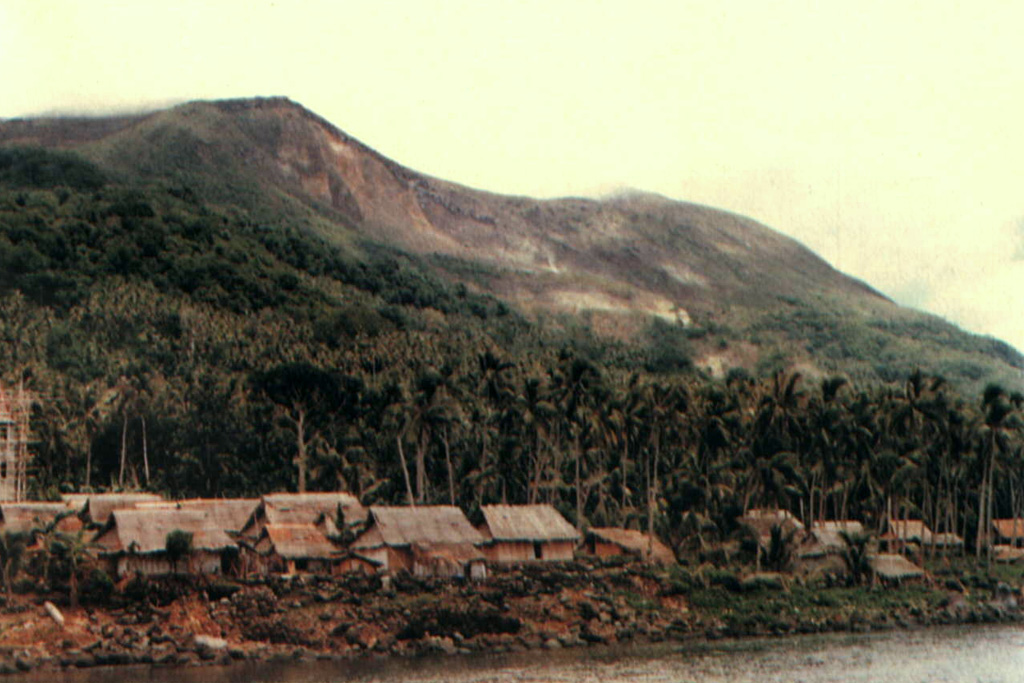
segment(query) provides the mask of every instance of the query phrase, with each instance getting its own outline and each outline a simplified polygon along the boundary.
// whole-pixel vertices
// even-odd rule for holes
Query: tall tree
[[[301,493],[306,491],[311,446],[316,444],[332,415],[332,410],[341,400],[341,385],[337,374],[304,362],[277,366],[255,376],[255,387],[275,403],[277,416],[286,422],[294,433],[296,452],[294,463],[297,469],[297,489]]]

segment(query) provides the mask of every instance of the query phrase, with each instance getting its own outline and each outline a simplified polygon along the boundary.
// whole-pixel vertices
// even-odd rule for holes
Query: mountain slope
[[[479,292],[496,295],[548,325],[567,329],[582,325],[602,336],[651,345],[680,345],[702,367],[716,375],[736,366],[763,373],[788,364],[811,374],[846,372],[855,377],[888,380],[903,376],[917,364],[966,382],[1019,381],[1022,356],[1000,342],[968,335],[936,318],[898,307],[863,283],[841,274],[797,242],[748,219],[709,208],[637,193],[600,201],[584,199],[535,200],[481,192],[419,174],[390,161],[312,113],[284,98],[192,103],[147,115],[104,119],[48,119],[0,124],[1,145],[38,145],[74,150],[121,180],[179,186],[221,207],[241,207],[261,223],[294,225],[325,238],[358,261],[380,244],[414,254],[446,277]]]

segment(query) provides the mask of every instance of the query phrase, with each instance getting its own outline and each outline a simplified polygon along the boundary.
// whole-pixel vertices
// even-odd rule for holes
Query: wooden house
[[[156,494],[136,492],[121,493],[67,494],[62,495],[62,500],[82,509],[85,520],[90,524],[102,527],[107,524],[113,511],[117,510],[134,509],[138,503],[164,501],[162,497]]]
[[[383,571],[393,573],[404,569],[417,576],[434,576],[484,578],[486,574],[483,554],[477,546],[485,540],[479,531],[473,527],[460,509],[452,506],[389,507],[375,506],[370,508],[368,527],[350,546],[350,550],[379,563]]]
[[[341,507],[347,528],[362,525],[367,520],[367,511],[352,494],[343,492],[297,494],[283,493],[264,495],[241,530],[241,536],[255,541],[261,537],[263,528],[268,524],[319,524],[334,528],[339,506]],[[333,535],[337,531],[327,531]]]
[[[107,523],[94,540],[100,548],[99,555],[107,564],[111,574],[119,578],[133,574],[152,576],[186,572],[196,574],[218,574],[231,572],[238,555],[238,545],[203,511],[166,509],[143,509],[112,510]],[[167,537],[173,531],[182,531],[192,535],[192,550],[189,556],[173,563],[166,551]]]
[[[481,507],[485,522],[477,528],[485,539],[481,548],[487,560],[496,563],[514,563],[532,561],[561,561],[572,560],[575,547],[581,538],[579,532],[561,516],[553,506],[545,505],[490,505]]]
[[[253,565],[247,567],[247,572],[253,569],[260,573],[294,574],[304,572],[325,575],[340,573],[342,550],[328,539],[321,530],[312,524],[266,524],[259,539],[252,547],[255,554]]]
[[[669,565],[675,564],[677,560],[672,550],[655,537],[637,530],[607,527],[592,527],[586,533],[585,548],[589,554],[602,558],[622,556],[631,556],[647,562]]]

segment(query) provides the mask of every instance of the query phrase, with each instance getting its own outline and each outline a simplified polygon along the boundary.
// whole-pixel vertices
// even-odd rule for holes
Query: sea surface
[[[1024,681],[1024,628],[1017,626],[943,628],[879,634],[807,636],[703,643],[580,649],[507,655],[476,655],[412,659],[385,659],[355,662],[240,663],[225,667],[174,669],[131,667],[96,669],[9,677],[10,681],[125,683],[130,681],[200,683],[330,683],[346,681],[365,683],[529,683],[550,681],[560,683],[792,682],[823,683],[832,681],[934,683],[969,681],[991,683]]]

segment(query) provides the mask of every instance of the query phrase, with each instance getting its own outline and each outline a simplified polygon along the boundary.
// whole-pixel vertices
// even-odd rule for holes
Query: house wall
[[[179,560],[175,568],[163,553],[139,555],[125,555],[118,557],[114,566],[117,577],[121,578],[128,575],[137,574],[145,576],[154,576],[167,575],[173,573],[175,569],[179,573],[212,575],[221,573],[221,557],[219,553],[208,551],[194,551],[190,558]]]
[[[555,541],[557,542],[544,543],[541,545],[542,551],[542,559],[546,561],[569,561],[573,559],[574,555],[575,543],[571,541]]]
[[[274,552],[265,555],[250,551],[245,554],[244,562],[245,572],[249,575],[290,574],[299,573],[321,575],[329,575],[339,573],[337,568],[339,563],[335,561],[323,559],[308,559],[304,569],[299,569],[301,559],[287,559]]]
[[[412,566],[412,574],[419,578],[433,577],[446,578],[459,578],[465,576],[465,569],[463,565],[456,563],[415,560]]]
[[[344,574],[352,572],[360,572],[367,575],[371,575],[376,573],[377,569],[374,565],[358,558],[349,557],[344,559],[337,564],[333,573],[338,574]]]
[[[589,545],[591,553],[600,558],[605,558],[618,556],[626,554],[620,546],[597,539],[592,539]]]
[[[393,573],[402,570],[412,570],[413,563],[411,550],[407,549],[399,549],[383,546],[382,547],[370,549],[358,548],[358,553],[367,558],[381,563],[380,571]]]
[[[488,561],[499,564],[505,564],[525,562],[534,560],[534,548],[532,543],[522,542],[496,541],[483,547],[482,551]]]
[[[540,557],[536,556],[535,543],[523,541],[496,541],[481,547],[482,551],[488,561],[497,564],[507,564],[538,561],[565,561],[573,559],[575,545],[572,541],[540,542]]]
[[[388,548],[386,565],[391,572],[396,572],[402,570],[412,570],[413,564],[413,557],[411,549]]]
[[[324,559],[309,559],[306,572],[318,575],[329,575],[337,572],[334,572],[334,568],[337,564],[337,562]]]

